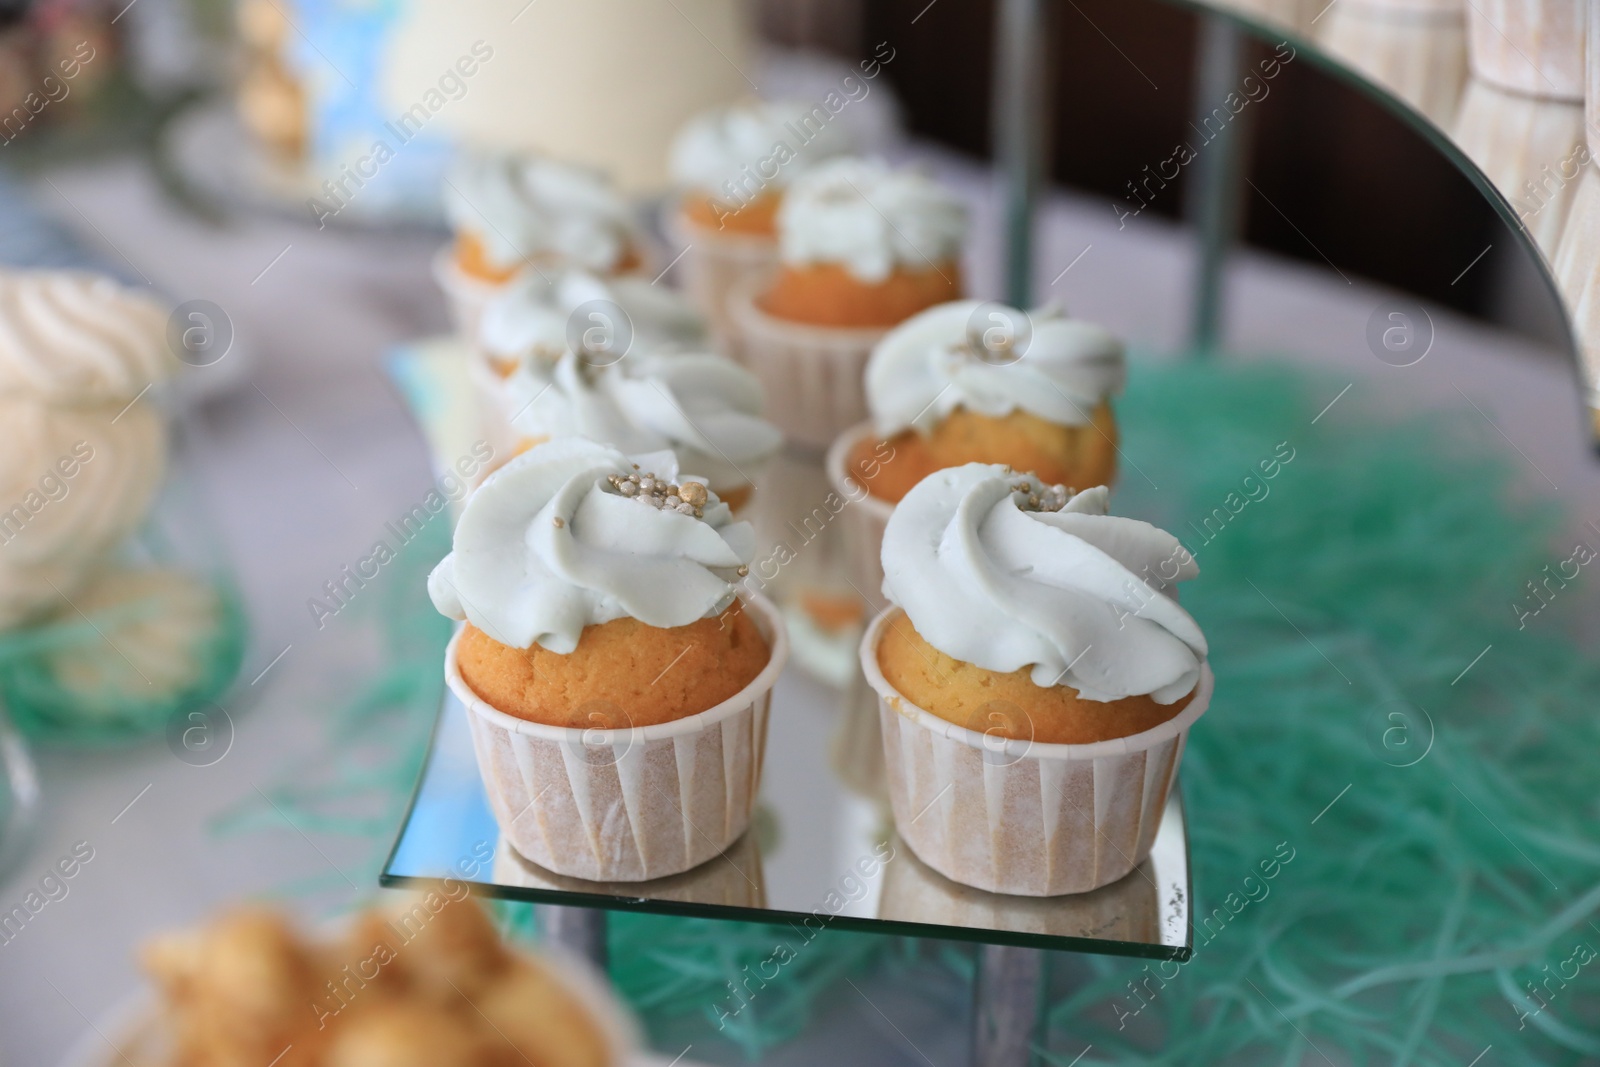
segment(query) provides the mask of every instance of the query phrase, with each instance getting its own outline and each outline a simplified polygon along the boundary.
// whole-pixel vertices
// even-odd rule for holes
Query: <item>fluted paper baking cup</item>
[[[473,345],[477,344],[479,326],[486,306],[502,290],[503,286],[470,275],[460,269],[455,256],[454,243],[443,246],[433,257],[432,270],[434,277],[447,299],[452,321],[459,337]]]
[[[837,437],[827,452],[826,469],[832,488],[847,502],[841,516],[847,564],[852,582],[863,596],[872,600],[880,596],[883,579],[881,554],[884,532],[895,505],[868,493],[867,487],[851,476],[848,470],[849,457],[858,444],[874,433],[870,421],[853,427]]]
[[[787,658],[788,643],[777,610],[766,598],[751,596],[744,602],[772,651],[767,665],[751,683],[733,697],[701,713],[668,723],[625,729],[580,729],[549,726],[508,715],[484,702],[462,681],[457,664],[458,632],[446,650],[446,682],[468,710],[476,756],[490,804],[505,840],[528,860],[557,874],[594,881],[636,882],[678,874],[711,859],[740,837],[748,826],[759,786],[772,689]]]
[[[736,287],[729,297],[729,308],[743,363],[760,379],[768,399],[767,417],[777,424],[791,442],[818,449],[826,449],[839,434],[868,416],[863,375],[869,354],[888,330],[827,327],[791,322],[765,314],[755,301],[765,281],[755,277]]]
[[[1476,77],[1470,80],[1454,123],[1454,137],[1457,144],[1503,194],[1547,257],[1554,257],[1587,156],[1583,123],[1583,108],[1576,104],[1511,92]]]
[[[900,611],[892,607],[877,617],[864,636],[860,652],[864,674],[878,696],[890,796],[897,830],[924,863],[954,881],[991,892],[1045,897],[1088,891],[1121,879],[1150,854],[1191,726],[1207,709],[1215,680],[1205,665],[1194,697],[1175,718],[1132,736],[1083,745],[1043,744],[978,734],[916,707],[886,682],[877,664],[877,646],[887,622]]]
[[[1473,73],[1506,89],[1534,96],[1570,101],[1582,101],[1584,89],[1584,42],[1588,0],[1474,0],[1468,5],[1469,47]]]
[[[778,251],[776,238],[749,234],[727,233],[703,228],[677,212],[668,223],[672,239],[685,249],[683,255],[684,289],[692,302],[706,317],[713,335],[732,357],[742,362],[740,347],[736,342],[728,305],[730,294],[739,284],[755,277],[765,277],[777,265]]]
[[[1466,28],[1460,0],[1441,10],[1427,0],[1346,0],[1331,7],[1321,24],[1320,42],[1326,50],[1389,90],[1443,129],[1449,128],[1459,106],[1468,75]]]

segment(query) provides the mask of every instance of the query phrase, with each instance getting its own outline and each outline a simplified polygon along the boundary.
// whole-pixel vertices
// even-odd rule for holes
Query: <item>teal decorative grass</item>
[[[1600,664],[1571,640],[1564,616],[1596,594],[1587,572],[1521,628],[1513,605],[1547,564],[1570,557],[1555,504],[1513,492],[1509,454],[1473,412],[1400,422],[1370,416],[1373,384],[1362,380],[1323,418],[1315,417],[1343,386],[1282,365],[1137,364],[1120,408],[1126,452],[1117,508],[1173,529],[1195,551],[1203,573],[1184,597],[1210,638],[1218,685],[1213,707],[1193,734],[1183,770],[1196,880],[1197,952],[1184,966],[1092,957],[1055,958],[1040,1055],[1051,1064],[1467,1064],[1491,1046],[1479,1064],[1572,1064],[1600,1056],[1600,796],[1591,770],[1600,756]],[[421,577],[446,547],[442,536],[404,558],[378,615],[391,643],[392,667],[329,727],[344,738],[390,738],[387,761],[270,792],[303,828],[368,836],[374,874],[419,766],[439,689],[437,667],[447,633],[428,604]],[[621,914],[612,921],[612,978],[654,1029],[700,1018],[713,1030],[729,983],[773,951],[773,927]],[[948,970],[970,976],[971,954],[947,947],[913,956],[895,939],[827,932],[721,1032],[753,1057],[802,1030],[819,995],[846,974],[892,956],[898,981],[950,984]],[[378,798],[382,816],[342,822],[330,812],[359,792]],[[513,932],[534,931],[527,908],[505,908]]]

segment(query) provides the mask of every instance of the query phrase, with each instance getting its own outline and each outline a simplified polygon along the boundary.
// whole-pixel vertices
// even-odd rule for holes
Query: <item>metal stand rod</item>
[[[1050,118],[1049,49],[1054,35],[1045,0],[1000,0],[997,18],[995,70],[992,96],[995,160],[1003,209],[1003,268],[1005,300],[1015,307],[1026,308],[1032,301],[1034,216],[1037,192],[1046,173]]]
[[[605,910],[553,905],[536,905],[536,912],[541,931],[547,943],[558,946],[568,953],[586,960],[603,974],[607,967],[607,926],[608,914]]]
[[[1223,104],[1229,93],[1239,90],[1244,39],[1236,25],[1221,15],[1209,14],[1201,17],[1198,63],[1194,88],[1193,131],[1197,152],[1186,211],[1196,230],[1197,249],[1190,333],[1192,346],[1202,354],[1215,351],[1222,339],[1225,268],[1228,251],[1238,235],[1246,132],[1241,126],[1249,120],[1248,114],[1233,118]],[[1219,123],[1213,112],[1219,107],[1229,120]]]
[[[973,1067],[1027,1067],[1033,1062],[1032,1043],[1038,1020],[1044,955],[1042,950],[1007,946],[984,945],[980,950],[978,974],[974,990]]]

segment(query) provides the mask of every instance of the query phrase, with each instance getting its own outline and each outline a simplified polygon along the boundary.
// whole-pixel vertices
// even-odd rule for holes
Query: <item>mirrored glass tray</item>
[[[380,879],[385,886],[415,886],[454,877],[487,896],[531,902],[874,932],[1163,959],[1187,960],[1192,942],[1188,845],[1181,799],[1175,787],[1150,856],[1122,880],[1089,893],[1040,898],[993,894],[958,885],[923,865],[897,837],[886,803],[865,796],[848,783],[863,780],[863,768],[841,763],[838,753],[863,752],[848,731],[851,712],[841,691],[806,674],[791,661],[774,692],[757,812],[750,829],[724,853],[684,874],[643,883],[595,883],[564,877],[531,864],[502,840],[480,779],[465,707],[440,684],[442,704],[431,747],[408,814]],[[463,455],[470,445],[473,408],[461,351],[449,342],[428,342],[400,351],[391,361],[391,373],[424,428],[435,456]]]

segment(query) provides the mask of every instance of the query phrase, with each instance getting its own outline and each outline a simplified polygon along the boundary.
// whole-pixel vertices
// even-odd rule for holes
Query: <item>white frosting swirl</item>
[[[1122,343],[1103,327],[1067,317],[1053,305],[1029,313],[999,305],[964,299],[924,310],[893,329],[874,347],[865,372],[866,397],[876,432],[886,437],[914,427],[927,433],[958,407],[997,419],[1019,409],[1059,425],[1089,425],[1094,407],[1124,386],[1126,374]],[[984,352],[982,334],[1000,330],[1021,353],[1013,360],[979,358]]]
[[[799,99],[739,103],[702,113],[689,120],[674,139],[670,152],[670,171],[675,182],[713,196],[749,196],[755,186],[745,175],[746,168],[764,186],[784,188],[803,172],[850,150],[850,140],[828,111]]]
[[[754,556],[755,536],[748,522],[733,522],[728,506],[711,494],[701,517],[654,508],[616,492],[606,476],[636,474],[632,461],[617,449],[572,437],[542,444],[519,456],[491,475],[466,502],[454,533],[453,549],[429,576],[429,593],[438,611],[454,619],[466,619],[502,644],[525,649],[536,643],[556,653],[574,652],[583,628],[628,616],[660,629],[681,626],[719,614],[734,601],[735,587],[730,580]],[[668,453],[636,460],[662,478],[677,480]]]
[[[785,196],[778,215],[780,258],[788,264],[838,263],[856,277],[868,283],[882,282],[899,266],[922,270],[959,258],[967,226],[966,211],[958,198],[926,174],[914,169],[893,169],[878,160],[847,158],[828,161],[798,178]]]
[[[762,390],[754,375],[720,356],[698,353],[643,354],[636,351],[609,365],[597,366],[568,350],[555,360],[537,356],[523,359],[503,387],[501,401],[511,426],[521,437],[549,439],[576,436],[610,444],[629,454],[670,450],[675,454],[679,470],[705,479],[711,489],[722,492],[749,485],[782,444],[782,432],[761,417]]]
[[[476,235],[494,267],[513,269],[532,259],[563,259],[595,271],[608,272],[618,268],[636,242],[637,231],[626,201],[599,172],[534,155],[498,154],[470,155],[456,164],[442,189],[448,218],[455,229]]]
[[[1026,510],[1027,495],[1014,487],[1025,483],[1034,494],[1043,491],[1038,479],[996,465],[970,464],[935,472],[912,489],[895,508],[887,524],[882,553],[885,596],[903,608],[919,635],[946,655],[1004,674],[1027,667],[1039,686],[1067,685],[1087,700],[1108,701],[1148,693],[1157,703],[1172,704],[1195,688],[1208,646],[1196,622],[1177,603],[1173,583],[1199,575],[1194,559],[1173,536],[1145,522],[1107,514],[1107,490],[1102,486],[1073,495],[1059,511]]]
[[[129,401],[152,383],[170,377],[179,364],[166,345],[166,311],[154,299],[102,275],[72,271],[0,270],[0,392],[34,396],[53,404],[74,405]]]
[[[533,352],[553,357],[571,348],[570,337],[590,338],[590,347],[629,350],[635,343],[655,348],[705,343],[705,320],[678,294],[637,277],[623,275],[603,280],[580,270],[552,265],[522,273],[486,305],[478,328],[478,342],[489,354],[516,359]],[[590,305],[577,322],[573,314]]]

